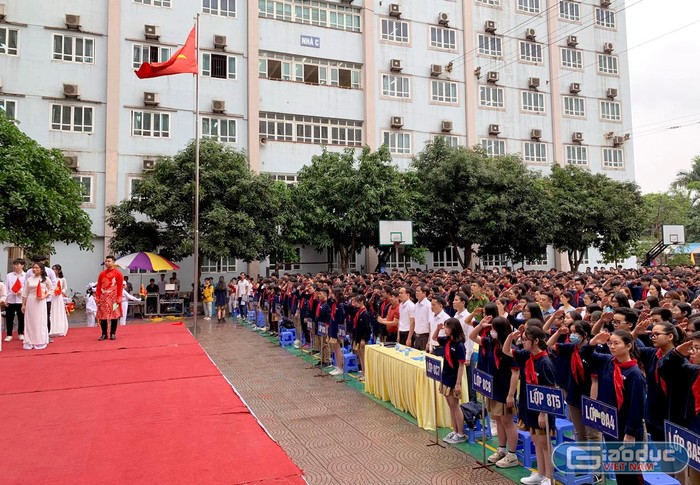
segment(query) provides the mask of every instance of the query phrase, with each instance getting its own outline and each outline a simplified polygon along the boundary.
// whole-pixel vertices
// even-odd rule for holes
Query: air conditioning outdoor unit
[[[212,100],[212,111],[216,113],[221,113],[225,112],[225,101],[221,100]]]
[[[0,20],[5,20],[6,18],[6,8],[5,4],[0,4]]]
[[[499,73],[496,71],[489,71],[487,74],[487,82],[494,83],[498,82],[499,80]]]
[[[531,89],[535,89],[539,87],[540,85],[540,78],[536,77],[530,77],[528,80],[528,84]]]
[[[223,35],[214,35],[214,39],[213,44],[214,42],[214,47],[218,49],[223,49],[226,47],[227,43],[227,37]]]
[[[525,36],[527,39],[532,40],[534,41],[536,38],[536,32],[534,28],[528,28],[527,30],[526,28]]]
[[[144,92],[144,104],[147,106],[158,106],[159,104],[159,95],[158,93],[148,92]]]
[[[581,84],[576,82],[570,84],[569,92],[572,94],[578,94],[581,90]]]
[[[449,23],[449,14],[445,12],[443,12],[439,14],[438,19],[438,23],[441,25],[447,26]]]
[[[441,124],[441,131],[444,132],[451,132],[453,128],[453,123],[452,121],[444,120]]]
[[[394,128],[402,128],[404,124],[404,120],[403,117],[398,116],[394,116],[392,117],[391,118],[391,127]]]
[[[578,45],[578,39],[576,35],[569,35],[567,38],[567,45],[571,47],[574,47]]]
[[[438,64],[432,64],[431,67],[430,75],[434,77],[440,76],[442,74],[443,70],[443,66]]]
[[[153,171],[155,167],[156,161],[153,159],[144,159],[142,162],[142,171],[145,172]]]
[[[603,46],[603,49],[605,53],[612,53],[614,49],[614,47],[613,43],[609,42],[605,42]]]
[[[75,170],[77,170],[79,166],[78,160],[78,156],[66,156],[65,159],[65,163],[68,168]]]
[[[489,124],[488,128],[489,134],[490,135],[496,135],[500,134],[500,126],[497,124]]]
[[[81,26],[80,23],[80,15],[66,14],[65,17],[65,24],[68,29],[79,30]]]
[[[78,98],[79,96],[79,86],[75,84],[63,84],[63,93],[65,97],[70,98]]]
[[[540,140],[542,136],[542,130],[540,129],[532,129],[530,134],[531,138],[532,139],[536,140]]]
[[[496,24],[496,22],[491,20],[487,20],[484,27],[485,31],[491,33],[495,33],[497,29]]]
[[[610,7],[611,3],[612,3],[611,0],[601,0],[600,4],[602,8],[606,8]]]
[[[623,136],[614,136],[612,140],[613,140],[613,145],[616,147],[618,147],[624,144],[625,140],[625,137]]]
[[[401,17],[402,12],[399,4],[397,4],[393,3],[389,5],[389,12],[390,16],[399,17]]]
[[[611,99],[613,99],[618,96],[618,89],[616,88],[608,88],[606,92],[607,97]]]
[[[390,70],[393,72],[401,72],[403,68],[401,59],[391,59],[390,64]]]
[[[154,40],[158,40],[160,36],[160,30],[158,26],[154,25],[146,25],[145,24],[144,29],[145,38],[148,39]]]
[[[583,140],[583,133],[581,132],[573,132],[572,135],[572,141],[575,142],[582,142]]]

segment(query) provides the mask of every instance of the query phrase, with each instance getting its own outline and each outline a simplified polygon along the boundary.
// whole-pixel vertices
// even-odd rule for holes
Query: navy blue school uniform
[[[359,344],[363,339],[366,344],[369,340],[371,335],[371,316],[365,307],[358,309],[358,310],[353,318],[353,342]]]
[[[571,374],[566,388],[566,403],[579,409],[582,407],[581,400],[581,396],[590,397],[590,391],[592,382],[592,378],[588,360],[582,356],[580,350],[572,343],[561,343],[555,345],[555,351],[557,355],[557,361],[565,362],[568,369]]]
[[[677,351],[673,350],[661,359],[657,367],[659,376],[664,379],[670,392],[669,399],[669,420],[700,435],[700,366],[691,363]]]
[[[661,350],[651,347],[644,347],[639,349],[640,355],[639,359],[644,368],[646,376],[648,393],[645,406],[645,412],[644,416],[647,428],[647,432],[649,432],[653,441],[664,441],[664,420],[669,418],[669,409],[668,386],[666,381],[657,373],[657,366],[662,357]]]
[[[636,360],[620,365],[620,369],[622,377],[622,402],[618,403],[614,376],[615,366],[613,356],[596,352],[591,346],[585,345],[580,352],[590,362],[598,377],[598,400],[618,409],[618,419],[619,427],[617,441],[623,441],[625,434],[632,436],[638,441],[644,441],[643,422],[644,407],[640,404],[646,399],[646,381],[640,368],[636,364]]]
[[[460,364],[464,364],[466,360],[466,350],[463,342],[456,342],[448,337],[438,337],[437,341],[445,350],[441,378],[441,382],[445,387],[455,388],[457,381],[459,366]]]
[[[555,367],[555,380],[556,384],[559,388],[566,389],[568,388],[570,377],[570,362],[564,359],[560,359],[557,355],[553,355],[552,360]],[[562,335],[558,338],[557,343],[562,344],[567,342],[567,335]],[[556,333],[556,329],[550,329],[550,336]]]
[[[339,325],[345,324],[345,306],[343,302],[338,302],[333,299],[328,299],[331,309],[331,316],[328,337],[338,339],[338,329]]]
[[[328,299],[322,303],[319,303],[316,307],[315,317],[314,321],[316,324],[321,323],[327,326],[330,324],[331,316],[331,308],[328,303]]]
[[[555,384],[555,367],[546,350],[540,351],[533,355],[531,351],[523,350],[513,350],[514,358],[520,369],[520,383],[519,416],[527,426],[536,429],[544,429],[539,426],[538,418],[539,416],[539,411],[532,411],[527,408],[527,397],[526,384],[533,384],[553,387]],[[548,415],[551,430],[554,426],[554,415]]]
[[[512,373],[520,369],[514,359],[504,354],[499,350],[494,349],[493,340],[489,335],[482,337],[481,342],[485,352],[486,369],[484,371],[493,376],[493,400],[498,402],[505,403],[510,389],[510,382]],[[480,355],[479,362],[482,360]],[[517,402],[517,395],[515,399]]]

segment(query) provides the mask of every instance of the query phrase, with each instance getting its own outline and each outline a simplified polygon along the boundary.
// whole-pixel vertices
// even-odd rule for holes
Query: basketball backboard
[[[379,246],[390,246],[395,244],[408,245],[413,245],[413,234],[412,221],[388,221],[379,221]]]
[[[682,225],[662,225],[662,231],[663,243],[666,245],[685,245],[685,227]]]

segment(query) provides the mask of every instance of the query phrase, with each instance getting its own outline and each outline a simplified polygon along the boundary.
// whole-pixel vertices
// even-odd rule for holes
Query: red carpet
[[[280,485],[305,483],[301,471],[266,433],[183,325],[161,324],[128,325],[118,329],[118,340],[98,342],[99,331],[93,328],[71,329],[67,337],[57,339],[44,351],[23,351],[19,341],[5,343],[0,354],[0,409],[2,413],[0,445],[3,454],[0,476],[0,484],[236,484],[255,483]]]

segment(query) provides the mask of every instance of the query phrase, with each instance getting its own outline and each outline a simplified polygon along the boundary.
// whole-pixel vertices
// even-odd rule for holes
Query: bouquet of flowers
[[[66,303],[65,308],[67,315],[71,315],[75,310],[75,303],[72,301],[70,301]]]

